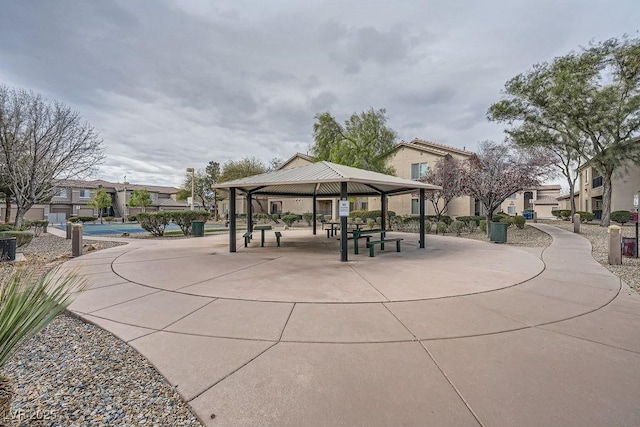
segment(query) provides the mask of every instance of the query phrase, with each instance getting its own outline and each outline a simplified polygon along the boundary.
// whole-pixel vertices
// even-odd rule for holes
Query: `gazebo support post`
[[[420,221],[419,230],[419,247],[423,249],[425,248],[425,189],[421,188],[419,191],[420,196],[419,197],[419,217]]]
[[[386,230],[386,226],[387,208],[387,200],[386,196],[383,192],[381,195],[381,228],[382,230]]]
[[[348,242],[347,237],[347,216],[340,216],[341,234],[341,261],[344,262],[348,261],[348,250],[347,246]],[[348,200],[347,187],[347,182],[341,182],[340,200]]]
[[[313,199],[312,216],[313,214],[312,223],[312,227],[313,235],[316,235],[317,227],[316,223],[317,215],[317,196],[315,193],[312,198]]]
[[[231,187],[229,193],[229,241],[229,252],[233,253],[236,252],[236,189],[233,187]]]
[[[246,197],[247,209],[247,231],[252,233],[253,229],[253,223],[252,219],[253,215],[252,198],[252,196],[250,192],[248,192]]]

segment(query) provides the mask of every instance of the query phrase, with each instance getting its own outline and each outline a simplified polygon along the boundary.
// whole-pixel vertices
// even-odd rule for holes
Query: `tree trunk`
[[[12,380],[7,377],[3,375],[0,375],[0,425],[10,425],[11,415],[10,405],[12,401],[14,395],[14,391],[13,384]]]
[[[575,197],[574,198],[575,181],[569,178],[568,180],[569,188],[570,196],[569,194],[570,200],[571,217],[573,218],[573,216],[576,212]]]
[[[601,222],[601,226],[605,227],[610,225],[611,204],[612,192],[612,172],[606,171],[602,173],[603,181],[603,198]]]
[[[9,195],[5,193],[5,215],[4,222],[8,224],[10,222],[11,212],[11,199]]]
[[[16,216],[14,224],[16,228],[17,229],[21,227],[23,222],[23,219],[24,215],[28,209],[25,209],[19,206],[18,205],[16,212]]]

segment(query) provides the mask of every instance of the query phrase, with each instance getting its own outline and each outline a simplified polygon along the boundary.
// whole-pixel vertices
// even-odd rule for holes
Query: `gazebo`
[[[333,163],[322,161],[299,167],[279,170],[213,185],[213,189],[226,189],[229,193],[229,252],[236,252],[236,197],[243,193],[247,198],[247,222],[249,231],[252,231],[252,196],[257,195],[267,195],[289,197],[311,197],[313,201],[313,234],[316,235],[316,197],[338,197],[344,201],[350,196],[379,196],[381,200],[381,229],[386,230],[387,196],[419,192],[419,200],[424,200],[425,192],[441,189],[439,186]],[[347,217],[341,214],[341,261],[347,261]],[[425,230],[424,226],[425,214],[424,202],[421,202],[419,210],[420,221],[419,248],[425,248]]]

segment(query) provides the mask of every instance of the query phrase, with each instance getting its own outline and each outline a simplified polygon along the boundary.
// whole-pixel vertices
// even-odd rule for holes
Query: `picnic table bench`
[[[384,250],[384,244],[390,242],[396,242],[396,252],[401,252],[401,244],[402,238],[392,238],[390,239],[383,239],[375,241],[369,241],[367,242],[367,246],[369,249],[369,255],[370,257],[374,257],[374,249],[375,245],[379,244],[381,248],[381,250]]]
[[[347,238],[349,240],[353,239],[354,243],[354,254],[359,255],[359,244],[358,242],[360,238],[365,238],[367,245],[370,241],[372,236],[376,234],[380,234],[381,240],[384,240],[386,234],[386,230],[378,229],[374,229],[370,230],[355,230],[347,232],[353,236]],[[384,245],[382,245],[380,249],[384,249]]]

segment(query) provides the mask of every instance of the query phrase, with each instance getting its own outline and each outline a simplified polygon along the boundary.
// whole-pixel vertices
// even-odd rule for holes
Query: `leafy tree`
[[[142,207],[144,212],[146,212],[146,207],[152,205],[153,201],[150,194],[147,189],[140,189],[138,190],[133,190],[129,201],[129,205],[133,207]]]
[[[463,181],[463,163],[449,154],[435,163],[433,167],[428,171],[427,175],[420,180],[431,184],[438,185],[443,189],[427,192],[426,197],[431,203],[434,209],[437,224],[440,220],[441,215],[446,211],[449,204],[452,200],[464,194]]]
[[[227,161],[222,167],[222,171],[218,177],[219,181],[217,182],[224,182],[232,180],[239,179],[267,172],[268,168],[262,161],[254,157],[247,157],[237,161]]]
[[[494,211],[512,194],[527,188],[539,185],[542,177],[548,172],[551,162],[549,158],[540,153],[516,149],[510,145],[486,141],[479,144],[479,151],[467,161],[462,174],[463,186],[465,193],[481,202],[486,212],[488,221],[492,221]]]
[[[359,168],[389,174],[394,174],[393,168],[389,167],[386,161],[395,145],[396,133],[386,125],[386,109],[375,110],[371,109],[359,114],[353,113],[342,127],[329,112],[320,113],[315,116],[316,121],[313,126],[313,131],[315,142],[312,148],[312,153],[317,160],[324,160]]]
[[[111,195],[107,193],[104,188],[100,188],[91,200],[87,202],[88,205],[97,208],[99,213],[98,217],[99,217],[101,224],[103,224],[103,209],[108,208],[112,206],[112,202]]]
[[[600,172],[603,178],[603,208],[601,225],[606,226],[610,224],[611,197],[612,191],[611,183],[613,174],[619,169],[640,161],[640,146],[636,138],[640,132],[640,39],[610,39],[555,59],[551,62],[538,64],[531,70],[512,79],[505,85],[506,99],[491,106],[488,115],[490,119],[510,124],[512,128],[508,130],[517,136],[519,132],[526,134],[529,145],[538,145],[529,135],[544,134],[568,152],[574,151],[583,159]],[[541,145],[547,144],[544,137]]]
[[[53,195],[55,180],[87,176],[103,158],[102,142],[97,133],[90,125],[82,121],[79,114],[60,102],[44,100],[40,95],[22,90],[10,89],[6,86],[0,84],[0,164],[4,165],[14,199],[17,206],[15,225],[21,226],[24,215],[34,204],[46,201]]]

